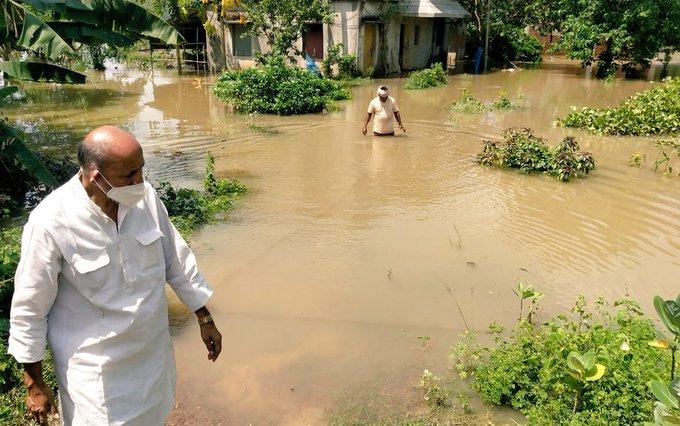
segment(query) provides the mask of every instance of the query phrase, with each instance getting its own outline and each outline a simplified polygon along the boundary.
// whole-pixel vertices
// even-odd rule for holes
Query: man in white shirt
[[[394,135],[394,125],[393,120],[395,117],[401,130],[406,131],[402,123],[398,106],[395,99],[389,95],[389,89],[385,86],[380,86],[377,91],[377,95],[369,104],[364,123],[363,130],[363,134],[367,135],[367,128],[372,116],[374,117],[373,126],[373,134],[376,136],[387,136]]]
[[[32,212],[23,230],[21,259],[17,270],[10,318],[11,324],[8,352],[24,365],[28,409],[39,423],[45,424],[48,413],[55,411],[51,393],[43,381],[41,362],[44,358],[46,341],[50,342],[59,388],[61,419],[67,425],[163,425],[173,406],[175,377],[174,358],[169,330],[165,283],[169,284],[183,303],[197,315],[202,339],[208,350],[208,359],[215,361],[221,352],[221,337],[205,305],[213,292],[197,268],[195,257],[169,219],[167,211],[152,186],[143,179],[144,158],[141,147],[132,134],[112,126],[104,126],[90,132],[78,147],[79,173],[43,200]]]

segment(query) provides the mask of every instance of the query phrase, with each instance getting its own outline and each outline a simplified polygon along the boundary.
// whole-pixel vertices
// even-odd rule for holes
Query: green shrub
[[[534,135],[532,129],[522,128],[510,128],[503,133],[505,141],[503,145],[495,141],[484,140],[482,152],[477,157],[478,164],[487,166],[516,168],[525,173],[546,173],[557,177],[561,180],[566,182],[575,177],[582,177],[588,174],[595,166],[595,161],[591,153],[579,152],[579,147],[574,137],[567,137],[552,150],[543,139]]]
[[[300,114],[320,112],[326,110],[334,100],[348,99],[350,95],[339,83],[325,78],[319,77],[305,70],[295,67],[285,65],[280,61],[271,61],[261,66],[235,71],[228,71],[222,74],[218,79],[213,90],[215,95],[222,100],[232,103],[236,111],[247,113],[263,113],[285,115]]]
[[[429,69],[424,69],[411,73],[404,87],[409,90],[422,89],[430,87],[436,87],[446,85],[448,81],[447,80],[446,73],[443,68],[441,63],[433,63]]]
[[[584,128],[590,131],[603,134],[626,135],[646,135],[675,133],[680,132],[680,78],[667,78],[662,83],[629,98],[616,107],[599,109],[584,108],[580,111],[575,110],[566,117],[557,121],[562,126]]]
[[[470,93],[468,89],[464,88],[461,91],[461,97],[458,101],[454,101],[450,106],[450,110],[455,112],[472,113],[479,113],[485,110],[486,108],[482,103],[473,97]]]
[[[327,78],[350,79],[360,77],[361,73],[357,66],[356,55],[348,55],[342,54],[343,44],[341,43],[336,43],[328,48],[326,58],[322,60],[322,69],[323,73]],[[333,76],[332,65],[338,65],[338,72],[337,76]]]
[[[485,401],[499,405],[509,405],[525,414],[530,424],[606,425],[613,424],[637,424],[650,420],[654,399],[647,386],[650,379],[657,377],[667,379],[668,353],[659,351],[648,344],[658,335],[651,320],[644,318],[638,305],[630,300],[617,301],[613,307],[600,298],[592,311],[581,296],[572,310],[573,317],[562,314],[539,326],[532,326],[528,321],[520,321],[507,339],[501,339],[497,346],[482,352],[489,354],[473,370],[473,386]],[[596,373],[580,375],[574,372],[580,365],[573,360],[592,357],[595,363],[601,364]]]
[[[169,182],[161,182],[157,190],[164,204],[173,223],[182,235],[187,238],[198,228],[203,225],[214,221],[220,214],[230,210],[236,197],[247,192],[246,186],[235,179],[218,179],[214,176],[215,160],[212,154],[208,153],[206,160],[206,170],[203,184],[204,192],[186,188],[175,189]]]
[[[508,38],[510,50],[508,58],[511,61],[516,61],[537,63],[542,61],[542,57],[541,55],[543,47],[540,41],[535,37],[525,33],[522,28],[515,28],[510,34]]]

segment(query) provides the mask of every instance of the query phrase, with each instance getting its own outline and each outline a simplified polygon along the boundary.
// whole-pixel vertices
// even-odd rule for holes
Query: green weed
[[[404,87],[409,90],[414,90],[432,87],[437,87],[445,85],[448,83],[445,71],[440,63],[433,63],[430,68],[417,71],[411,73]]]

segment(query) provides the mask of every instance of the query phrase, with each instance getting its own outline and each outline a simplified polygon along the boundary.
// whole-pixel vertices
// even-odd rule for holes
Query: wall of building
[[[366,31],[366,23],[362,22],[362,18],[377,18],[380,14],[382,3],[377,2],[365,3],[360,12],[361,2],[357,0],[351,1],[332,1],[333,15],[333,22],[323,26],[324,58],[329,46],[338,43],[343,44],[343,54],[355,55],[360,69],[364,70],[377,65],[380,49],[380,27],[385,27],[386,54],[386,71],[390,74],[426,67],[433,54],[432,43],[435,19],[427,18],[411,18],[395,17],[385,24],[374,24],[374,52],[371,65],[363,63],[371,56],[364,55],[365,37],[371,31]],[[221,23],[209,12],[208,18],[216,29],[215,35],[210,36],[207,48],[212,70],[235,69],[254,65],[253,59],[248,57],[235,57],[233,53],[231,24]],[[463,28],[462,21],[446,20],[443,49],[457,53],[458,60],[462,59],[465,41],[459,34],[459,28]],[[252,40],[253,46],[252,51],[266,52],[270,50],[264,37],[260,37]],[[404,48],[402,68],[399,63],[399,43],[402,23],[404,26]],[[415,25],[419,25],[419,45],[414,44]],[[296,48],[302,51],[302,39],[295,43]],[[299,66],[305,66],[304,58],[300,58],[297,62]]]

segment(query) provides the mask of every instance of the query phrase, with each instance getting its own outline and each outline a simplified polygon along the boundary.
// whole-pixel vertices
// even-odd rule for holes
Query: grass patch
[[[603,134],[622,135],[643,135],[670,134],[680,132],[680,78],[672,78],[668,77],[661,84],[657,84],[652,88],[636,94],[615,107],[598,109],[584,108],[578,111],[572,106],[573,112],[562,119],[558,120],[558,124],[568,127],[584,128],[592,132]]]
[[[433,63],[430,68],[417,71],[411,73],[404,87],[406,89],[411,90],[415,90],[446,85],[448,81],[447,80],[446,73],[440,63]]]
[[[515,168],[524,173],[545,173],[556,177],[565,182],[576,177],[585,177],[595,166],[595,161],[591,153],[580,152],[578,144],[573,137],[567,137],[554,148],[549,147],[542,138],[536,137],[531,129],[523,128],[511,128],[504,131],[504,143],[488,140],[484,140],[482,152],[477,156],[478,163],[485,166]]]
[[[321,112],[328,109],[334,101],[348,99],[351,93],[338,82],[318,76],[297,67],[287,66],[280,62],[273,61],[261,66],[241,70],[224,72],[217,80],[213,92],[219,99],[231,103],[237,112],[248,113],[262,113],[284,115],[300,114]]]

